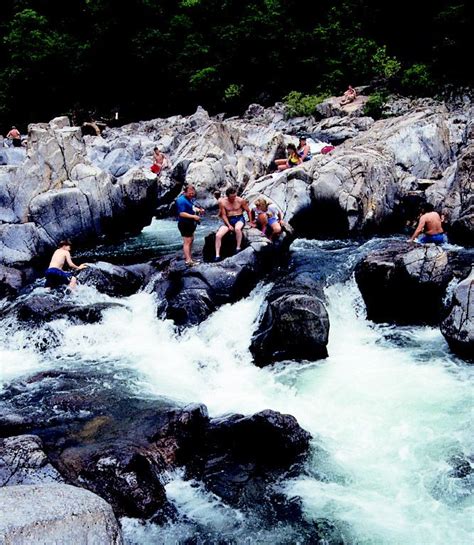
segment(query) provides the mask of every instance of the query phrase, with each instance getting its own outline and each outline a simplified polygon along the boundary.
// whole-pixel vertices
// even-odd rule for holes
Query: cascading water
[[[288,497],[300,496],[307,520],[327,521],[337,532],[326,543],[438,545],[467,545],[473,538],[472,476],[456,474],[456,462],[468,460],[472,451],[472,370],[451,354],[438,329],[425,327],[396,327],[372,324],[364,319],[363,305],[354,281],[346,275],[361,253],[378,243],[374,240],[361,247],[354,243],[320,243],[298,240],[293,251],[319,268],[331,270],[331,283],[326,291],[331,326],[327,360],[315,362],[284,362],[270,368],[255,368],[249,350],[250,341],[269,286],[259,285],[248,299],[221,308],[205,322],[179,335],[171,322],[156,319],[156,300],[145,291],[120,301],[125,307],[108,310],[99,324],[67,326],[65,321],[54,322],[42,330],[43,336],[61,334],[61,343],[41,353],[19,324],[9,323],[0,336],[0,382],[7,384],[14,378],[37,370],[75,368],[107,371],[108,381],[126,381],[127,386],[144,397],[161,396],[183,403],[200,402],[206,404],[212,417],[230,412],[248,414],[267,408],[294,415],[302,427],[313,435],[313,451],[303,474],[283,484]],[[185,519],[160,527],[124,518],[123,527],[128,544],[179,543],[192,538],[198,543],[304,543],[293,527],[258,528],[258,521],[226,506],[197,483],[185,481],[180,473],[170,475],[166,494]],[[81,288],[75,297],[92,300],[109,299],[89,288]]]

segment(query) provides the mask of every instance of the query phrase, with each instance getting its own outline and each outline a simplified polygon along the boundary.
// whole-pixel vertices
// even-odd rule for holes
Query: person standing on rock
[[[178,228],[183,238],[183,252],[186,266],[191,267],[199,263],[192,260],[192,247],[194,238],[194,234],[197,224],[201,221],[200,214],[204,213],[204,209],[196,206],[195,203],[195,198],[196,192],[194,186],[188,185],[184,190],[184,191],[176,201],[178,220]]]
[[[11,130],[7,133],[6,138],[10,139],[12,143],[13,147],[21,147],[21,135],[17,128],[14,126],[12,126]]]
[[[251,212],[246,200],[238,196],[235,188],[231,187],[226,190],[226,196],[219,200],[219,215],[222,219],[224,223],[218,230],[216,234],[215,245],[215,262],[221,261],[220,251],[223,237],[230,231],[235,232],[236,240],[236,252],[241,251],[243,235],[242,230],[245,224],[244,210],[246,212],[250,222],[251,218]]]
[[[151,168],[152,172],[158,175],[164,169],[168,168],[170,165],[169,161],[165,154],[160,151],[158,147],[154,147],[153,154],[153,164]]]
[[[444,218],[434,211],[433,204],[427,203],[422,206],[422,214],[419,219],[418,225],[415,231],[409,241],[412,242],[416,241],[417,237],[421,237],[417,241],[421,243],[428,243],[441,244],[446,242],[446,236],[443,231],[442,223]]]
[[[46,282],[45,285],[46,288],[57,288],[66,285],[73,290],[77,285],[77,279],[72,272],[65,272],[63,269],[66,264],[70,269],[77,270],[81,270],[87,267],[86,263],[78,266],[73,263],[70,253],[72,244],[69,240],[63,240],[58,245],[58,247],[53,254],[51,261],[48,268],[45,273]]]

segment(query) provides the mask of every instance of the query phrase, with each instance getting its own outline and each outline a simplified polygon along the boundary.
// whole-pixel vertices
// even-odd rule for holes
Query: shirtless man
[[[58,244],[58,248],[54,253],[48,268],[45,273],[46,281],[45,287],[50,288],[56,288],[65,285],[72,289],[77,286],[77,278],[70,272],[65,272],[63,269],[66,263],[71,269],[77,270],[81,270],[87,267],[87,265],[83,264],[79,266],[75,265],[72,260],[70,255],[71,247],[71,242],[68,240],[63,240]]]
[[[158,174],[164,169],[169,168],[170,164],[168,159],[165,154],[160,151],[158,147],[154,147],[153,154],[153,168],[154,166],[153,172]]]
[[[241,249],[243,235],[242,230],[245,224],[244,211],[246,212],[250,221],[251,213],[247,201],[240,197],[238,197],[235,189],[231,187],[226,190],[226,197],[220,198],[218,202],[219,206],[219,215],[222,219],[224,223],[219,229],[216,234],[215,247],[215,251],[216,255],[215,262],[221,261],[220,252],[223,237],[230,231],[234,231],[236,236],[236,250],[238,253]]]
[[[420,234],[425,233],[420,237],[419,242],[424,243],[429,243],[440,244],[446,242],[446,238],[443,232],[442,222],[444,218],[434,211],[434,207],[429,203],[427,203],[422,206],[422,214],[419,220],[418,226],[409,241],[413,242]]]
[[[6,138],[10,139],[14,147],[20,147],[21,145],[21,135],[17,128],[13,125],[11,129],[6,136]]]

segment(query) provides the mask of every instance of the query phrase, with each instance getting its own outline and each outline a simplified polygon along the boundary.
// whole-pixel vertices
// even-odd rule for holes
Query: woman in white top
[[[282,230],[281,224],[283,219],[282,213],[275,204],[267,202],[265,198],[258,198],[251,208],[251,226],[258,226],[261,230],[263,234],[267,235],[267,230],[271,229],[271,234],[269,238],[273,239],[279,236]]]

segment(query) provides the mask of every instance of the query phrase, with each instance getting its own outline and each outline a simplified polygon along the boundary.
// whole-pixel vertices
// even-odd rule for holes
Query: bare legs
[[[225,225],[222,225],[218,230],[216,234],[215,245],[215,249],[216,259],[220,259],[220,252],[222,243],[222,239],[231,229]],[[240,251],[241,249],[243,234],[242,230],[245,224],[241,221],[238,221],[235,225],[233,230],[234,230],[236,238],[236,250]]]
[[[193,243],[194,235],[190,237],[183,237],[183,251],[185,259],[186,264],[188,264],[192,262],[192,247]]]

